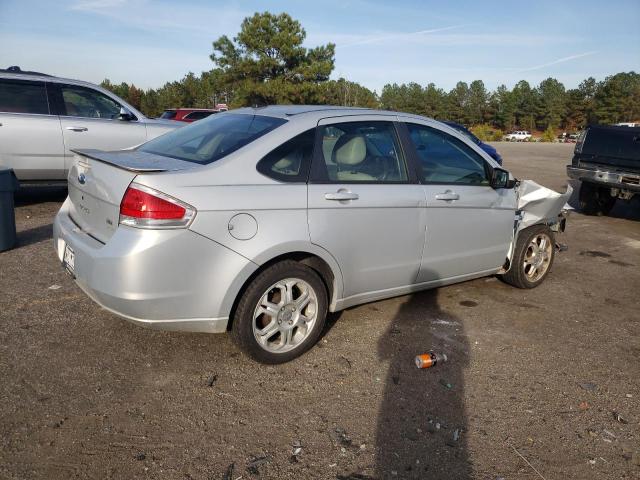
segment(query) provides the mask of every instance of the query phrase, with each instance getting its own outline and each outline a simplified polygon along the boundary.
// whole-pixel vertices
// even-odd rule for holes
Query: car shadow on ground
[[[15,206],[18,207],[49,202],[63,202],[67,195],[67,187],[59,186],[21,186],[19,190],[15,193],[14,200]]]
[[[376,439],[376,479],[399,478],[431,479],[444,478],[467,479],[472,477],[471,463],[468,456],[466,439],[467,421],[464,404],[464,370],[468,363],[468,344],[462,323],[454,316],[441,309],[438,303],[439,290],[431,290],[411,295],[398,311],[389,329],[380,339],[378,345],[378,354],[380,361],[389,361],[389,366],[381,407],[378,417]],[[427,369],[417,369],[414,362],[415,355],[431,351],[448,354],[448,361]]]

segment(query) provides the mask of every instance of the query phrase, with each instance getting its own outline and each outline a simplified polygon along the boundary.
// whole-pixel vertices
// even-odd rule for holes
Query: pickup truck
[[[581,182],[579,198],[580,209],[585,213],[592,215],[605,215],[609,213],[618,198],[629,202],[635,195],[640,194],[640,128],[636,127],[616,126],[589,126],[581,135],[577,141],[571,165],[567,165],[567,172],[568,176]]]

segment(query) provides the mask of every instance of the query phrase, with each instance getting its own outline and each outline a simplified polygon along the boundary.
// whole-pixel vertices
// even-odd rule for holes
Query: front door
[[[419,168],[418,174],[423,185],[427,203],[426,238],[418,282],[435,282],[455,279],[499,269],[505,262],[512,239],[516,204],[514,191],[507,189],[494,189],[489,185],[490,167],[480,154],[459,139],[434,127],[418,124],[408,123],[407,127]]]
[[[419,270],[425,231],[424,190],[415,180],[415,174],[407,165],[393,121],[395,117],[369,116],[326,119],[319,122],[318,143],[312,166],[312,174],[308,190],[308,217],[311,241],[328,251],[339,263],[343,275],[344,287],[343,298],[405,286],[414,283]]]
[[[59,89],[59,95],[62,111],[60,116],[65,148],[65,166],[68,171],[73,159],[72,149],[82,149],[119,150],[136,146],[146,141],[146,129],[145,124],[137,120],[119,120],[121,105],[110,97],[96,90],[83,86],[60,84]]]

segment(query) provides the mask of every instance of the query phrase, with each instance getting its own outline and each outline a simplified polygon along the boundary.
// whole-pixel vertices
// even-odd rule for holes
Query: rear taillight
[[[159,191],[136,183],[131,183],[123,196],[120,207],[120,224],[140,228],[183,228],[188,226],[195,216],[196,210],[191,206]]]

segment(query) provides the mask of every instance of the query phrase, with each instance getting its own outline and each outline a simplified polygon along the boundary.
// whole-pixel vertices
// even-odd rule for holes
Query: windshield
[[[156,138],[139,147],[139,151],[146,152],[201,164],[207,164],[215,161],[229,154],[250,143],[286,122],[284,119],[264,116],[243,114],[226,114],[214,115]]]

